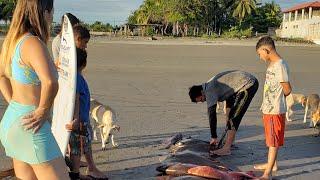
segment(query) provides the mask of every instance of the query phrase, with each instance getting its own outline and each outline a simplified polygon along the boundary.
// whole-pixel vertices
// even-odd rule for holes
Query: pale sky
[[[84,22],[91,23],[97,20],[105,23],[109,23],[113,25],[116,24],[122,24],[126,22],[128,16],[136,9],[142,4],[143,0],[55,0],[55,10],[54,21],[59,23],[61,17],[64,13],[68,12],[72,13],[78,17]],[[287,8],[292,6],[298,3],[304,2],[308,2],[308,0],[275,0],[275,2],[280,4],[282,8],[286,9]],[[261,0],[264,2],[268,2],[270,0]]]

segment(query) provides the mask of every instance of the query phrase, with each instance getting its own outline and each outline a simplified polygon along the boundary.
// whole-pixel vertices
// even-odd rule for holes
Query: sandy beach
[[[94,142],[93,149],[95,162],[101,170],[105,171],[111,179],[146,179],[156,176],[155,168],[159,162],[159,158],[168,152],[160,146],[161,140],[180,132],[184,135],[189,135],[193,137],[209,141],[209,125],[206,110],[206,104],[191,104],[188,94],[188,87],[205,82],[218,72],[235,69],[243,70],[253,73],[258,79],[260,83],[260,88],[241,124],[236,140],[236,148],[231,156],[218,159],[230,166],[245,171],[253,169],[253,164],[265,162],[267,150],[265,146],[263,127],[259,109],[262,101],[262,89],[266,68],[265,63],[259,60],[255,52],[255,40],[212,41],[200,40],[194,41],[190,40],[132,41],[95,38],[88,44],[88,66],[85,73],[93,97],[99,101],[114,108],[118,115],[117,124],[121,126],[121,131],[114,136],[120,147],[113,149],[110,144],[107,151],[100,151],[101,142]],[[295,121],[286,123],[285,146],[280,150],[279,159],[279,170],[275,175],[277,179],[318,179],[320,172],[320,137],[313,137],[314,131],[308,127],[308,123],[303,125],[303,110],[296,112]],[[291,81],[294,92],[306,94],[316,93],[320,94],[320,63],[319,59],[320,51],[320,46],[279,43],[278,49],[283,58],[288,61],[291,73]],[[10,167],[10,161],[5,157],[2,147],[0,147],[0,168]],[[218,123],[220,135],[224,129],[224,121],[222,117]],[[6,106],[1,98],[0,115],[2,116]]]

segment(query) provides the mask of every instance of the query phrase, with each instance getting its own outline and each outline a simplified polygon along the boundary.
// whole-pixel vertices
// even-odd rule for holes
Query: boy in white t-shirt
[[[269,148],[268,158],[268,162],[265,164],[255,165],[254,168],[258,170],[264,170],[264,173],[261,179],[272,179],[272,171],[277,171],[277,165],[276,160],[279,147],[283,146],[284,142],[285,119],[286,107],[286,98],[291,92],[291,86],[289,80],[289,74],[288,65],[280,56],[277,52],[275,47],[275,43],[271,37],[266,36],[260,39],[257,44],[256,50],[260,58],[268,64],[266,75],[266,78],[264,86],[263,101],[261,109],[263,114],[263,120],[265,131],[266,140],[266,144]]]

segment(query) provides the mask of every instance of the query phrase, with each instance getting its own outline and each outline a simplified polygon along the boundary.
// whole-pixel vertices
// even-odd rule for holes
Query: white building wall
[[[309,17],[309,12],[299,10],[300,14],[301,12],[301,18],[296,18],[297,14],[296,12],[290,13],[285,13],[284,16],[282,25],[279,31],[277,31],[277,36],[284,38],[303,38],[309,40],[320,39],[320,17],[318,16],[312,16],[310,20]]]

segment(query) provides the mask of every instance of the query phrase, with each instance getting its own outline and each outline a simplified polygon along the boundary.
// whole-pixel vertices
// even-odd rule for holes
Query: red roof
[[[287,9],[283,11],[284,13],[291,12],[296,10],[300,10],[302,9],[311,7],[316,8],[320,8],[320,2],[318,1],[313,1],[315,2],[310,2],[299,4],[291,8]]]

